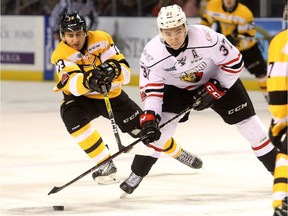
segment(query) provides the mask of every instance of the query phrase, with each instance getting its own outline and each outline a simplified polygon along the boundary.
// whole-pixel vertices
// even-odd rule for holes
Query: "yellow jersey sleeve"
[[[268,50],[268,65],[267,72],[268,70],[267,83],[267,89],[269,96],[269,109],[275,122],[284,127],[287,125],[287,120],[288,114],[287,116],[288,108],[287,102],[288,84],[288,29],[277,34],[271,41]]]

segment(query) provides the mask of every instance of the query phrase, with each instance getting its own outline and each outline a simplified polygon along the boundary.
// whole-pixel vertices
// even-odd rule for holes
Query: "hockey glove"
[[[280,151],[284,153],[287,152],[287,122],[280,122],[276,124],[272,118],[271,124],[269,130],[269,137],[271,141]]]
[[[142,140],[143,143],[147,145],[152,142],[156,141],[160,138],[161,134],[160,129],[158,128],[161,117],[158,115],[156,116],[154,111],[148,110],[146,110],[140,117],[140,123],[141,129],[140,136]]]
[[[218,80],[211,78],[205,85],[201,87],[196,90],[196,94],[193,96],[194,102],[195,105],[193,109],[199,111],[210,107],[219,99],[227,92],[227,89],[222,87],[221,86]]]
[[[227,35],[226,37],[232,45],[237,46],[239,44],[240,40],[240,37],[239,39],[236,35],[232,34],[229,34],[231,35]]]
[[[87,74],[87,78],[85,80],[86,84],[85,86],[90,89],[104,94],[104,90],[103,86],[105,86],[107,90],[108,93],[111,88],[111,82],[121,74],[121,67],[118,61],[114,60],[108,60],[103,63],[94,69],[90,70]]]

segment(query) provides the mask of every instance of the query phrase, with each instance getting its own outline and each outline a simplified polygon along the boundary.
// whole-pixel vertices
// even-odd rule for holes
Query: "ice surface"
[[[170,157],[164,157],[159,160],[135,192],[124,199],[119,198],[122,192],[119,187],[120,183],[104,186],[97,185],[89,174],[56,194],[46,195],[55,186],[61,186],[88,170],[95,165],[84,153],[68,134],[60,118],[59,107],[61,100],[61,93],[52,93],[54,82],[23,82],[1,81],[1,170],[0,174],[1,190],[1,210],[0,215],[64,215],[139,216],[260,216],[272,216],[272,188],[273,178],[254,155],[249,145],[233,126],[226,125],[216,114],[209,110],[200,112],[192,112],[189,122],[180,124],[174,138],[186,149],[198,155],[204,162],[204,168],[200,170],[191,170]],[[112,154],[118,150],[109,120],[99,118],[92,122],[102,135],[104,140],[109,144]],[[259,116],[268,129],[270,116],[266,102],[260,92],[249,92]],[[115,159],[119,172],[121,183],[130,173],[130,166],[134,155],[123,154]],[[139,96],[137,87],[124,87],[132,98],[139,103]],[[128,145],[135,140],[125,134],[120,134],[123,144]],[[65,211],[53,211],[52,205],[65,205]]]

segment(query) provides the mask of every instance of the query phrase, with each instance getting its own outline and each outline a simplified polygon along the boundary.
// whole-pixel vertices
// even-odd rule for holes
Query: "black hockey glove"
[[[196,90],[196,94],[193,95],[194,102],[195,106],[192,108],[195,110],[200,111],[207,108],[211,107],[216,101],[217,100],[221,98],[227,91],[227,89],[222,87],[221,86],[218,80],[214,79],[211,78],[206,84]]]
[[[269,137],[271,141],[280,151],[284,153],[287,152],[287,134],[288,136],[287,127],[287,122],[283,122],[281,123],[275,124],[274,120],[272,118],[271,124],[269,130]]]
[[[227,35],[226,37],[232,45],[237,46],[239,44],[240,40],[240,37],[239,39],[236,35],[232,34],[229,34],[231,35]]]
[[[108,93],[111,88],[111,82],[121,74],[121,67],[118,61],[114,60],[107,60],[94,69],[91,70],[87,72],[87,76],[86,81],[85,79],[86,84],[85,86],[90,89],[102,93],[104,93],[103,88],[103,86],[105,86],[107,90]]]
[[[140,136],[142,140],[143,143],[147,145],[152,142],[156,141],[160,138],[161,134],[160,129],[158,128],[161,117],[158,115],[156,116],[154,111],[148,110],[146,110],[140,117],[140,123],[141,129]]]

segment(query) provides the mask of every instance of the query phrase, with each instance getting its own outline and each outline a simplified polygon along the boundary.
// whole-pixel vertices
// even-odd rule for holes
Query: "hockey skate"
[[[130,176],[122,183],[121,182],[120,187],[124,192],[121,196],[120,198],[123,198],[127,196],[127,194],[132,194],[134,190],[138,187],[143,178],[144,177],[139,176],[132,172],[131,172]]]
[[[117,168],[113,161],[110,161],[100,166],[96,171],[92,173],[92,178],[99,184],[104,185],[111,184],[119,182],[119,180],[116,174],[117,170]]]
[[[282,202],[282,206],[280,206],[276,207],[274,212],[273,216],[287,216],[288,214],[288,198],[287,196],[283,198]]]
[[[176,158],[175,159],[184,164],[190,167],[195,169],[199,169],[201,168],[203,164],[202,160],[195,155],[191,153],[184,150],[182,150],[182,151],[178,157]]]

